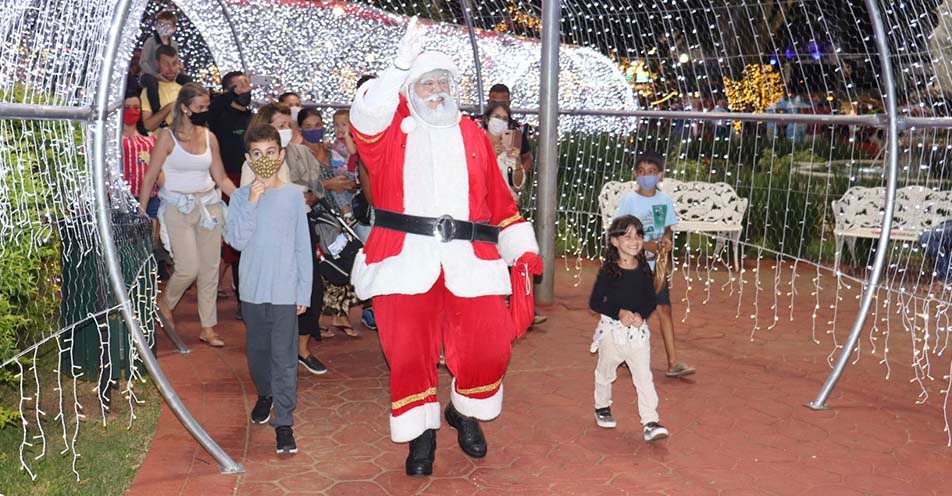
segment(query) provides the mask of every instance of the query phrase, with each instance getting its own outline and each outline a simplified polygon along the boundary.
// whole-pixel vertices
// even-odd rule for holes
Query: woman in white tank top
[[[182,87],[174,105],[172,126],[159,134],[139,193],[140,206],[147,204],[151,190],[160,172],[164,172],[165,182],[159,193],[162,203],[159,210],[159,218],[162,225],[163,238],[174,260],[174,272],[158,302],[159,310],[168,321],[172,322],[172,312],[186,290],[197,280],[198,307],[201,324],[200,340],[212,346],[224,346],[214,329],[217,324],[217,292],[222,230],[224,222],[221,194],[231,195],[236,188],[224,171],[216,138],[206,127],[210,100],[208,91],[197,83],[188,83]]]

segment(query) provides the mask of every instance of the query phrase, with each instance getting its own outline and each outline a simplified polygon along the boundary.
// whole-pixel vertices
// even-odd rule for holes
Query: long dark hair
[[[304,121],[310,116],[315,115],[321,119],[322,126],[324,125],[324,121],[322,113],[318,109],[311,107],[305,107],[300,110],[298,114],[297,121],[298,127],[302,126]]]
[[[483,116],[484,127],[485,125],[488,129],[488,123],[494,111],[498,108],[503,108],[507,115],[507,124],[510,129],[515,129],[515,122],[512,117],[511,109],[507,104],[500,102],[491,102],[486,107]]]
[[[140,92],[138,88],[127,88],[124,99],[135,98],[140,101],[140,109],[141,111],[141,99]],[[143,136],[148,136],[149,134],[148,130],[145,128],[143,119],[140,111],[140,115],[138,120],[136,124],[137,133]]]
[[[619,251],[612,243],[611,240],[622,236],[626,234],[630,228],[634,228],[636,233],[640,236],[644,238],[644,228],[642,222],[636,217],[629,215],[625,215],[615,219],[609,227],[604,240],[603,259],[602,270],[606,271],[611,277],[620,277],[623,271],[619,265],[620,256]],[[651,277],[651,269],[647,262],[644,249],[642,249],[636,258],[638,265],[638,269],[645,271],[648,276]]]

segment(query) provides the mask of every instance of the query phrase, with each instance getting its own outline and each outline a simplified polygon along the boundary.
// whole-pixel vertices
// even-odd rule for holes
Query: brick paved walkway
[[[543,311],[551,318],[516,343],[507,378],[504,414],[484,427],[491,447],[485,460],[471,460],[460,452],[451,427],[439,431],[437,459],[433,478],[407,478],[402,471],[407,447],[389,442],[387,368],[374,332],[357,339],[340,336],[317,345],[317,354],[332,370],[326,376],[311,376],[301,369],[295,431],[301,452],[283,460],[274,455],[273,429],[248,424],[247,415],[255,399],[243,354],[243,325],[230,319],[234,300],[220,301],[221,333],[229,346],[217,351],[198,343],[193,294],[177,314],[183,336],[195,351],[186,357],[171,353],[167,340],[160,338],[160,361],[179,395],[228,452],[247,467],[245,475],[219,475],[215,464],[186,433],[165,407],[153,443],[129,495],[381,494],[489,495],[594,494],[753,495],[948,494],[952,449],[946,446],[940,390],[949,367],[948,357],[935,359],[927,404],[916,405],[918,387],[910,381],[910,338],[896,325],[889,346],[890,379],[864,336],[860,361],[850,367],[828,403],[835,409],[817,412],[801,406],[814,398],[827,373],[833,335],[826,333],[835,282],[824,277],[815,343],[811,340],[812,272],[801,268],[794,321],[788,320],[788,285],[782,285],[777,305],[781,316],[775,328],[751,334],[755,295],[759,300],[759,322],[773,321],[773,273],[768,264],[761,264],[761,292],[748,282],[738,306],[738,285],[731,288],[723,271],[714,274],[709,301],[704,305],[706,274],[692,282],[689,319],[681,324],[685,302],[676,302],[675,311],[681,354],[700,371],[689,379],[667,379],[659,333],[654,334],[652,365],[661,402],[659,412],[673,436],[653,445],[642,441],[630,376],[623,368],[614,389],[617,430],[598,429],[592,418],[592,385],[595,356],[587,352],[596,318],[585,308],[595,266],[586,263],[578,286],[573,261],[557,268],[557,303]],[[857,305],[855,289],[842,293],[836,337],[842,343]],[[675,299],[686,291],[683,277],[675,277]],[[449,385],[448,374],[441,372],[442,385]]]

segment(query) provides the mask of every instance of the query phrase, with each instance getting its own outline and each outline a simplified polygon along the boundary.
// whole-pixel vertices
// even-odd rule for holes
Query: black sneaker
[[[302,365],[311,373],[317,375],[322,375],[328,372],[328,370],[325,365],[312,355],[305,358],[298,355],[298,362]]]
[[[256,424],[264,424],[270,420],[273,398],[269,396],[259,396],[257,401],[251,413],[251,421]]]
[[[598,426],[604,428],[616,428],[616,421],[613,416],[610,407],[604,407],[595,409],[595,415],[596,421]]]
[[[657,422],[650,422],[644,425],[644,441],[654,441],[666,438],[669,436],[669,431],[663,426]]]
[[[291,426],[279,426],[275,428],[276,436],[276,453],[281,454],[290,454],[297,453],[297,448],[293,433],[293,430]]]

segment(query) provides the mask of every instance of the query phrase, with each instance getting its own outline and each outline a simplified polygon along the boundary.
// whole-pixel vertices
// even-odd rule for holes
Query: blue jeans
[[[931,258],[934,263],[933,269],[936,278],[944,281],[948,280],[950,273],[950,251],[952,251],[952,222],[947,221],[940,224],[920,235],[919,242],[923,249],[924,254]]]

